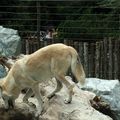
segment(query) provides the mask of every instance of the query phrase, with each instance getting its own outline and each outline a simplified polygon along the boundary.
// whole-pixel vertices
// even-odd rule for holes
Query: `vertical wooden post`
[[[96,55],[95,68],[95,73],[96,77],[99,77],[99,64],[100,66],[99,61],[100,57],[99,59],[100,55],[100,46],[99,42],[96,42],[96,50],[95,57]]]
[[[64,39],[63,42],[64,44],[68,45],[67,40],[68,39]]]
[[[120,80],[120,65],[119,67],[120,63],[120,52],[119,54],[120,48],[120,38],[119,36],[118,45],[117,43],[118,47],[117,60],[118,64],[116,64],[118,68],[116,69],[118,69],[117,73],[119,74],[117,75],[119,80]]]
[[[88,76],[88,43],[84,42],[83,46],[84,50],[84,67],[86,75],[87,78]]]
[[[74,47],[78,52],[79,48],[79,43],[78,42],[74,42]],[[69,44],[70,46],[70,43]]]
[[[114,44],[114,48],[113,57],[114,63],[113,61],[114,66],[113,73],[114,79],[118,79],[118,64],[119,66],[118,62],[119,50],[119,40],[115,40]]]
[[[40,1],[38,1],[36,2],[37,6],[37,37],[38,45],[40,48],[40,21],[41,23],[40,18]]]
[[[24,54],[29,54],[30,50],[29,49],[29,40],[28,39],[24,40],[26,41],[26,53]]]
[[[104,64],[104,50],[103,41],[101,41],[100,44],[100,71],[99,69],[100,74],[100,78],[104,78],[104,66],[103,68]]]
[[[112,65],[113,67],[112,62],[112,41],[110,37],[109,39],[109,54],[108,52],[109,64],[108,62],[109,66],[108,68],[109,76],[108,74],[109,79],[112,79],[112,67],[113,69]]]
[[[89,71],[88,69],[89,73],[89,76],[87,77],[95,77],[95,43],[89,43],[89,55],[88,53],[89,57],[88,64],[89,68],[88,66]]]
[[[91,43],[88,43],[88,77],[89,77],[93,76],[91,74],[91,63],[92,65],[91,56]]]
[[[107,38],[104,38],[104,39],[103,43],[104,41],[103,45],[104,51],[104,56],[103,60],[104,64],[103,62],[104,66],[103,65],[104,68],[104,79],[107,79],[107,72],[108,74],[107,64],[108,60],[107,62]]]
[[[81,61],[82,65],[84,65],[84,55],[83,52],[84,54],[84,49],[83,42],[79,42],[79,54]]]

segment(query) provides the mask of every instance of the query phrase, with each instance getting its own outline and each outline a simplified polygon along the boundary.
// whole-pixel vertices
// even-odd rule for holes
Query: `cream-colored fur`
[[[10,70],[8,74],[1,83],[1,87],[0,91],[1,95],[5,102],[5,106],[8,110],[9,107],[14,107],[14,103],[15,99],[19,96],[21,90],[26,87],[31,88],[26,94],[24,98],[22,100],[29,104],[28,99],[31,95],[33,91],[34,92],[39,104],[39,113],[41,113],[43,109],[43,104],[41,96],[39,90],[39,83],[49,79],[55,77],[57,82],[57,86],[55,90],[48,96],[49,98],[51,97],[62,88],[62,83],[67,87],[68,91],[68,98],[64,101],[67,103],[71,102],[72,98],[73,89],[73,85],[67,80],[66,80],[65,76],[69,68],[71,68],[71,70],[74,76],[76,77],[77,81],[82,83],[83,84],[85,80],[85,74],[79,58],[78,54],[74,48],[63,44],[54,44],[47,46],[40,49],[32,54],[28,55],[21,59],[15,62],[15,63],[11,69]]]

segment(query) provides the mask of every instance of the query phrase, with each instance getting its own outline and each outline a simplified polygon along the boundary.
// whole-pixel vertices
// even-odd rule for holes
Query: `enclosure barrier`
[[[120,57],[119,53],[120,49],[120,39],[107,38],[103,38],[105,39],[100,41],[94,42],[84,42],[79,40],[79,41],[70,40],[64,39],[63,42],[64,44],[72,46],[77,50],[81,59],[81,61],[85,70],[86,76],[89,77],[96,77],[104,79],[116,79],[120,78],[120,65],[119,67],[120,61]],[[31,39],[27,39],[23,41],[23,53],[26,54],[30,54],[39,49],[38,43],[37,39],[33,38]],[[40,41],[40,48],[50,44],[56,43],[60,40],[50,40],[46,41]]]
[[[18,30],[20,36],[22,41],[22,53],[26,54],[30,54],[39,49],[47,45],[54,43],[63,43],[74,47],[78,52],[80,56],[87,77],[97,77],[107,79],[120,79],[120,52],[119,54],[120,48],[120,7],[116,5],[108,4],[111,1],[98,2],[95,0],[81,0],[79,1],[71,0],[71,2],[55,0],[45,0],[47,1],[41,0],[20,0],[13,3],[9,1],[7,2],[1,2],[0,9],[0,25],[10,28]],[[40,38],[40,31],[43,30],[46,32],[46,28],[51,25],[55,27],[54,28],[60,35],[60,39],[42,40]]]

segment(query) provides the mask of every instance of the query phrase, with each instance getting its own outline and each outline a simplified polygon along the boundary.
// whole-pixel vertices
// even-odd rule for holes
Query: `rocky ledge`
[[[22,97],[25,95],[21,94],[20,94],[19,98],[16,101],[16,108],[13,110],[6,111],[2,109],[3,105],[3,101],[1,100],[0,99],[1,104],[0,114],[0,118],[6,116],[6,119],[1,118],[3,119],[2,120],[23,120],[111,120],[113,119],[108,116],[103,114],[91,107],[90,100],[94,98],[95,96],[95,94],[91,92],[85,91],[80,90],[77,86],[75,86],[74,91],[73,99],[71,104],[65,104],[64,102],[64,98],[67,96],[65,87],[63,87],[61,91],[58,93],[50,100],[45,99],[45,104],[46,112],[42,115],[36,118],[35,115],[36,109],[32,108],[29,107],[29,106],[22,102]],[[54,89],[54,84],[50,85],[48,85],[44,86],[44,93],[48,93],[47,94]],[[37,105],[37,102],[35,98],[34,97],[29,99],[29,101],[30,101]]]

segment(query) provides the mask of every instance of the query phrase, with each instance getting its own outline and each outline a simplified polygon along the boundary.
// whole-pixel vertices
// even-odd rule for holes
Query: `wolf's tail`
[[[74,76],[77,80],[77,82],[81,82],[79,83],[84,84],[85,82],[85,73],[82,65],[78,54],[76,50],[75,49],[71,47],[73,49],[72,52],[71,57],[72,55],[71,66],[71,70]]]

